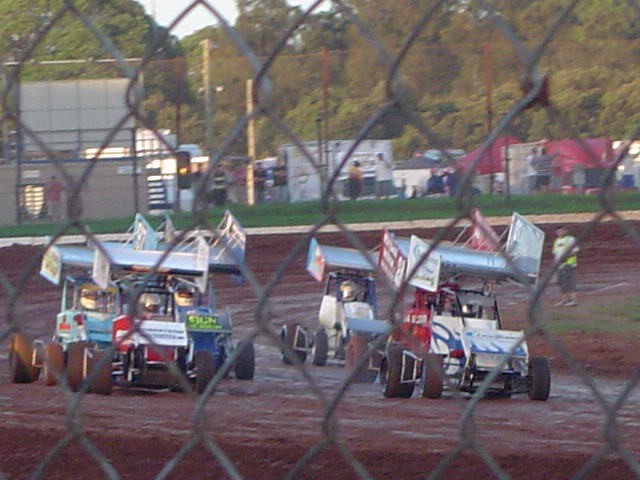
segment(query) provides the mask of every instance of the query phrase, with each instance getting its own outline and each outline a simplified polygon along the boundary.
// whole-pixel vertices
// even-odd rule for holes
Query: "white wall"
[[[19,104],[21,121],[30,129],[37,133],[41,140],[55,150],[75,150],[80,143],[84,146],[99,146],[109,134],[109,130],[117,126],[127,115],[129,111],[126,100],[130,80],[125,78],[110,79],[21,82]],[[110,145],[130,145],[133,141],[130,129],[134,127],[134,118],[129,118],[123,124]],[[24,135],[25,150],[37,151],[41,150],[30,136]]]

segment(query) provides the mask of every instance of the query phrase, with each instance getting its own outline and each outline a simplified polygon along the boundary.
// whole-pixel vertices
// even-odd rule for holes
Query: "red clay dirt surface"
[[[591,458],[599,459],[584,478],[605,479],[640,478],[640,339],[638,334],[554,334],[553,339],[575,362],[572,369],[564,356],[540,335],[528,339],[530,352],[551,358],[552,390],[547,402],[531,401],[523,394],[508,399],[478,399],[445,392],[440,400],[427,400],[415,393],[411,399],[383,399],[379,383],[350,385],[335,408],[319,400],[318,393],[331,402],[346,382],[345,368],[334,361],[324,367],[304,366],[317,391],[312,389],[300,370],[282,363],[279,348],[264,333],[256,338],[256,372],[254,380],[223,379],[202,406],[194,395],[171,392],[149,393],[116,388],[110,396],[69,394],[60,387],[46,387],[42,381],[31,384],[10,384],[7,373],[7,325],[12,314],[29,333],[44,340],[51,337],[61,292],[34,272],[22,288],[17,315],[8,306],[7,284],[16,286],[23,271],[42,251],[36,247],[14,246],[0,249],[2,291],[0,295],[2,347],[0,351],[0,478],[88,479],[113,478],[142,480],[156,478],[182,479],[223,478],[272,479],[291,477],[310,479],[358,479],[357,468],[374,478],[418,479],[427,477],[453,479],[509,478],[520,479],[566,479],[578,476]],[[555,305],[558,287],[550,286],[542,296],[542,313],[548,322],[562,321],[560,313],[579,318],[607,311],[607,306],[632,301],[638,297],[640,246],[611,222],[596,226],[581,245],[578,275],[580,306],[562,311]],[[276,336],[284,322],[299,321],[314,331],[322,288],[304,271],[306,244],[278,280],[260,318],[269,324]],[[248,264],[258,282],[265,284],[303,235],[252,235],[247,239]],[[236,341],[248,335],[256,324],[257,295],[248,282],[238,287],[229,278],[216,279],[218,303],[230,308],[234,322],[234,337]],[[504,328],[524,328],[528,303],[526,291],[514,285],[498,285],[495,290],[501,299]],[[554,224],[541,225],[546,235],[542,274],[549,271]],[[626,388],[630,390],[615,412],[615,428],[605,431],[607,412]],[[370,249],[380,241],[380,230],[355,234]],[[325,431],[337,440],[323,447],[302,466],[297,463],[315,447],[322,447]],[[320,243],[347,245],[346,240],[338,234],[319,234]],[[400,233],[432,238],[434,231],[417,229]],[[226,470],[212,452],[219,447],[230,465]],[[335,421],[322,425],[327,411],[335,414]],[[617,451],[606,451],[607,439],[618,446]],[[191,440],[193,447],[180,452]],[[386,292],[378,291],[383,304]],[[573,225],[574,234],[583,227]]]

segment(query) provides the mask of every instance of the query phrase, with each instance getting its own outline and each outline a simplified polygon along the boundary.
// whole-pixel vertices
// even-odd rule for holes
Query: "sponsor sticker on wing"
[[[412,277],[408,280],[410,285],[433,292],[438,290],[441,260],[439,255],[432,251],[425,257],[426,254],[429,250],[430,246],[415,235],[412,235],[409,248],[409,253],[406,270],[408,275],[414,272]]]
[[[325,267],[325,263],[321,248],[316,239],[312,238],[310,242],[308,251],[307,260],[307,270],[311,275],[314,279],[320,282],[323,280]]]
[[[218,317],[214,315],[188,314],[186,318],[186,326],[187,330],[192,331],[219,331],[223,329],[223,325],[219,321]]]
[[[50,246],[45,252],[42,259],[40,274],[49,281],[55,285],[59,285],[61,280],[62,262],[60,253],[55,246]]]

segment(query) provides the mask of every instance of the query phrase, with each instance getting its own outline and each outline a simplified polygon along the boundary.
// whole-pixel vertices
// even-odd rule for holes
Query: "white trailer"
[[[320,199],[323,188],[323,177],[329,179],[339,170],[334,188],[340,199],[347,198],[344,194],[345,184],[349,168],[354,161],[358,161],[364,176],[363,190],[361,196],[375,196],[376,163],[378,153],[383,154],[385,159],[393,166],[393,152],[390,140],[364,140],[356,145],[354,140],[331,140],[326,144],[321,144],[321,155],[318,155],[318,142],[306,142],[302,144],[308,156],[294,144],[285,144],[280,147],[279,157],[284,160],[287,166],[288,182],[291,202],[297,202],[315,200]]]

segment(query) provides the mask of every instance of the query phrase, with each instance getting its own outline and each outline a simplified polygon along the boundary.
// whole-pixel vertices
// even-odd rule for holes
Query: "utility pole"
[[[205,150],[208,157],[209,164],[211,164],[213,156],[213,149],[212,145],[213,141],[213,130],[212,107],[210,81],[210,64],[211,40],[207,38],[201,41],[202,51],[202,69],[204,97],[205,132]]]

